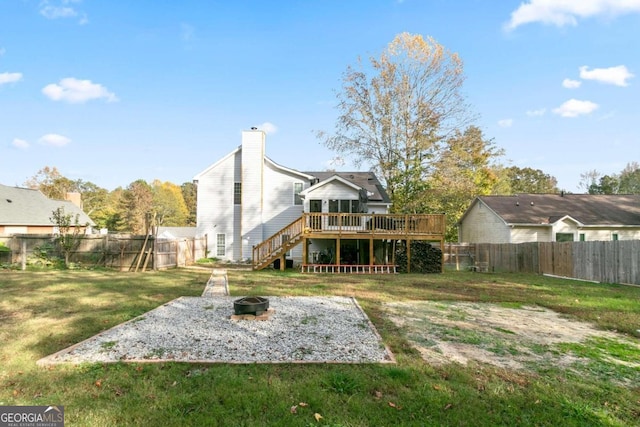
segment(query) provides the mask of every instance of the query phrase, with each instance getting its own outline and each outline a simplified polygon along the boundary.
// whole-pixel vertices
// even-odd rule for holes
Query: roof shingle
[[[480,196],[479,199],[493,210],[506,222],[510,224],[551,224],[566,216],[569,216],[584,225],[629,225],[640,226],[640,195],[601,195],[579,194],[520,194],[508,196]]]

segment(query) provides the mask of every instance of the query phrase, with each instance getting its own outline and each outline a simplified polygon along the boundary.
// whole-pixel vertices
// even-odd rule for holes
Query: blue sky
[[[335,154],[323,147],[314,135],[317,130],[332,131],[337,116],[335,92],[340,89],[342,73],[360,57],[377,56],[399,32],[428,35],[463,58],[466,78],[464,91],[484,135],[505,151],[504,164],[539,169],[557,178],[561,189],[579,193],[580,174],[594,169],[603,174],[619,173],[629,162],[640,161],[640,91],[640,0],[448,0],[286,1],[128,0],[0,0],[0,184],[20,185],[44,166],[56,166],[66,178],[87,180],[110,190],[138,179],[169,181],[181,185],[239,145],[241,131],[256,126],[267,131],[267,155],[278,163],[299,170],[325,170]],[[338,169],[354,169],[348,162]]]

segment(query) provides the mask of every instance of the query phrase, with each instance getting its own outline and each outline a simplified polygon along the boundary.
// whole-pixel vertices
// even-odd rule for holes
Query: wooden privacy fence
[[[444,252],[445,264],[448,268],[467,269],[480,263],[485,264],[488,271],[501,272],[516,272],[554,275],[607,283],[623,283],[640,285],[640,240],[621,240],[617,241],[555,242],[535,242],[515,244],[487,244],[483,243],[469,244],[445,244]]]
[[[71,256],[71,261],[94,266],[100,266],[117,269],[124,271],[142,269],[162,269],[190,265],[199,259],[207,257],[207,237],[198,238],[156,239],[152,236],[107,234],[105,235],[87,235],[81,236],[80,243]],[[4,243],[11,251],[4,262],[14,263],[31,262],[40,258],[63,257],[55,243],[55,236],[48,234],[44,235],[20,234],[21,235],[0,236],[0,242]]]

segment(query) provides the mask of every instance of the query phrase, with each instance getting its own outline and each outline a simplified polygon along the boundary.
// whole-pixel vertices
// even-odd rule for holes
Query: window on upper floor
[[[618,233],[612,233],[612,240],[615,241],[619,240],[619,236]]]
[[[234,205],[241,205],[242,195],[242,183],[240,182],[235,182],[234,185]]]
[[[303,200],[300,196],[300,192],[303,191],[303,184],[298,182],[294,183],[293,182],[294,201],[294,205],[301,205],[303,204]]]

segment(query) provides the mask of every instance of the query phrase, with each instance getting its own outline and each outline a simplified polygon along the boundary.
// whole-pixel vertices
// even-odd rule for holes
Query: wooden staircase
[[[300,217],[267,239],[253,247],[253,253],[252,262],[254,270],[260,270],[265,268],[278,259],[281,259],[281,266],[284,267],[284,255],[290,250],[301,242],[303,237],[304,221],[303,217]]]

